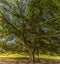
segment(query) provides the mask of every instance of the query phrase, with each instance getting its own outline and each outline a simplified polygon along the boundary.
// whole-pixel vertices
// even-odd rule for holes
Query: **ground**
[[[28,59],[29,58],[18,58],[20,59],[16,58],[17,59],[11,58],[0,58],[0,64],[31,64]],[[36,60],[34,64],[60,64],[60,60],[48,59],[37,59]],[[38,62],[37,60],[38,60],[40,61]]]
[[[29,56],[23,54],[19,54],[15,53],[17,54],[4,54],[0,55],[0,64],[31,64],[31,62],[29,60]],[[38,59],[38,56],[36,56],[35,63],[33,64],[60,64],[60,56],[56,56],[44,55],[40,55]]]

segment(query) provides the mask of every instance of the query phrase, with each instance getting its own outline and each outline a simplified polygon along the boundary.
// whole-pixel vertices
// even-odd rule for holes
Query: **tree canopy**
[[[26,50],[30,56],[32,56],[31,60],[32,58],[33,60],[34,54],[37,54],[37,52],[40,53],[49,54],[53,54],[55,53],[60,54],[60,46],[59,48],[60,44],[60,5],[56,4],[59,3],[60,3],[58,0],[44,0],[46,1],[42,0],[13,0],[13,3],[11,0],[11,2],[7,0],[0,0],[0,32],[1,36],[0,34],[1,43],[0,44],[2,50],[3,48],[6,52],[7,49],[7,51],[11,51],[20,52],[21,54],[21,50]]]

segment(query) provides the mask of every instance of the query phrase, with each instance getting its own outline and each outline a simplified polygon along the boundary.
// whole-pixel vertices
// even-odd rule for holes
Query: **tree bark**
[[[30,51],[30,60],[31,64],[34,64],[35,60],[35,50],[33,49],[31,50]]]

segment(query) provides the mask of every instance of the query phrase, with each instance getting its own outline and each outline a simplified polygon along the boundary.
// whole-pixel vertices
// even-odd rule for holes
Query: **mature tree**
[[[18,39],[17,39],[19,43],[17,44],[21,45],[19,46],[14,47],[18,49],[15,51],[18,51],[22,45],[23,50],[24,49],[27,50],[30,56],[31,61],[34,61],[35,57],[35,53],[38,51],[41,51],[39,52],[43,51],[45,53],[49,51],[52,52],[56,52],[51,50],[55,50],[58,45],[56,46],[52,46],[57,44],[55,42],[59,43],[58,42],[57,40],[59,40],[60,43],[59,36],[60,38],[60,16],[59,11],[60,11],[59,7],[55,1],[56,0],[44,0],[46,1],[42,0],[19,0],[21,1],[17,0],[16,1],[14,0],[14,4],[13,2],[8,2],[8,0],[1,0],[1,3],[0,8],[1,6],[0,15],[0,22],[3,23],[4,23],[4,28],[5,28],[7,29],[2,29],[6,31],[5,36],[8,36],[6,35],[10,36],[12,34],[16,35]],[[11,37],[14,38],[16,37]],[[59,47],[58,49],[60,49]]]

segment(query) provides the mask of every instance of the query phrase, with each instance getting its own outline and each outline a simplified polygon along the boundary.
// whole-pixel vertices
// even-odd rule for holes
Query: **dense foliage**
[[[0,42],[1,51],[3,48],[3,52],[6,51],[4,52],[8,51],[12,51],[20,53],[23,51],[28,52],[28,53],[32,58],[30,59],[33,59],[35,53],[36,54],[42,53],[47,54],[59,54],[60,56],[60,46],[59,48],[60,44],[60,5],[57,5],[58,1],[54,0],[13,0],[13,3],[11,0],[11,2],[7,0],[0,0],[0,37],[1,41],[0,39],[1,43]]]

